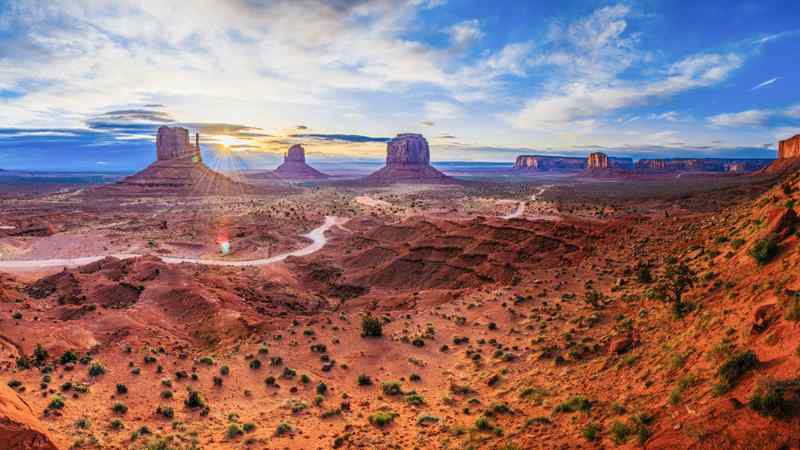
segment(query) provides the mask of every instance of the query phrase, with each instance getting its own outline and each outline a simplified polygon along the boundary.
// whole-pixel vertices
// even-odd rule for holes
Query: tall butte
[[[430,165],[430,152],[428,142],[421,134],[407,133],[398,135],[387,143],[387,152],[386,165],[364,179],[372,182],[410,182],[441,183],[452,182],[451,178],[445,175]]]
[[[109,188],[120,191],[171,193],[187,195],[223,195],[240,194],[252,191],[254,187],[239,183],[210,169],[203,163],[199,142],[199,134],[195,134],[195,142],[191,143],[188,130],[181,127],[162,126],[158,130],[156,145],[157,160],[142,171],[124,179]]]
[[[764,172],[776,174],[786,174],[794,171],[800,169],[800,134],[797,134],[792,137],[778,142],[777,159],[764,169]]]
[[[321,172],[307,164],[305,158],[305,150],[300,144],[295,144],[289,148],[288,152],[285,154],[284,161],[280,166],[275,169],[274,173],[282,178],[291,179],[318,179],[327,178],[330,176]]]

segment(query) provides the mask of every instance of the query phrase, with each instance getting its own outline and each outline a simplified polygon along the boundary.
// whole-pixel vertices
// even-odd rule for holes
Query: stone
[[[587,169],[609,169],[609,159],[607,155],[603,153],[599,152],[595,152],[588,155],[587,160]]]
[[[320,179],[329,177],[330,176],[317,170],[306,163],[305,154],[305,149],[299,144],[292,145],[285,155],[284,162],[272,173],[280,178],[289,179]]]
[[[199,135],[196,134],[195,139],[196,145],[191,144],[188,130],[181,127],[175,127],[161,126],[158,130],[156,143],[157,151],[157,161],[165,161],[179,159],[189,159],[195,162],[202,162],[199,144]]]
[[[404,133],[391,140],[387,144],[387,150],[386,165],[381,169],[366,177],[365,181],[376,182],[393,182],[397,181],[412,182],[431,182],[435,183],[452,182],[451,178],[445,175],[430,165],[430,152],[428,143],[422,134]]]
[[[778,159],[796,158],[800,158],[800,134],[799,134],[785,140],[779,141],[778,150]]]
[[[624,337],[620,337],[612,340],[609,346],[609,352],[613,354],[621,354],[626,352],[630,350],[634,345],[634,341],[632,337],[628,336]]]

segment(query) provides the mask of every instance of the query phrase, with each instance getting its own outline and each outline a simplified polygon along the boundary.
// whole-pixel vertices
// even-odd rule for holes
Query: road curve
[[[291,256],[305,256],[313,253],[323,248],[328,243],[324,233],[334,226],[341,226],[349,220],[335,216],[326,216],[324,223],[303,236],[312,240],[311,244],[300,249],[267,258],[248,260],[233,260],[211,259],[163,256],[158,257],[165,262],[173,264],[185,263],[191,263],[207,265],[240,267],[247,266],[262,266],[280,262]],[[0,260],[0,270],[31,270],[58,267],[75,267],[88,264],[110,256],[120,259],[135,258],[143,255],[130,253],[121,253],[119,254],[72,258],[41,259],[35,260]]]

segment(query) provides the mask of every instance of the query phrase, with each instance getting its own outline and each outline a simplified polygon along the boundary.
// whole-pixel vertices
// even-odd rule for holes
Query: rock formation
[[[675,158],[671,159],[641,159],[637,161],[635,167],[637,171],[648,172],[734,172],[740,173],[745,172],[752,172],[763,168],[770,164],[773,160],[763,159],[734,159],[712,158]]]
[[[777,159],[800,158],[800,134],[799,134],[785,140],[779,141]]]
[[[31,408],[18,394],[3,383],[0,387],[0,447],[7,449],[42,450],[57,450],[57,446],[52,441],[45,426],[41,422]]]
[[[305,160],[305,150],[301,145],[296,144],[289,148],[284,158],[284,161],[273,173],[281,178],[290,179],[316,179],[327,178],[330,176],[315,169],[307,164]]]
[[[156,194],[205,195],[232,195],[250,192],[255,189],[251,186],[237,182],[210,169],[202,161],[199,144],[199,135],[195,135],[195,144],[190,143],[188,130],[180,127],[161,126],[158,130],[156,145],[157,161],[142,171],[124,179],[114,185],[106,186],[97,189],[100,193],[143,194],[152,193]]]
[[[603,153],[599,152],[595,152],[588,155],[587,162],[587,169],[609,169],[609,159],[607,155]]]
[[[366,178],[367,181],[386,182],[400,181],[413,182],[447,182],[451,179],[430,165],[430,152],[427,140],[420,134],[407,133],[401,134],[387,143],[387,152],[386,165]]]

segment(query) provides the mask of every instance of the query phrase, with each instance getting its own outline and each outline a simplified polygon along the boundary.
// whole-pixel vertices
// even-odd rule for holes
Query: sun
[[[215,140],[229,150],[234,146],[241,143],[238,139],[234,137],[226,135],[216,135],[214,138]]]

